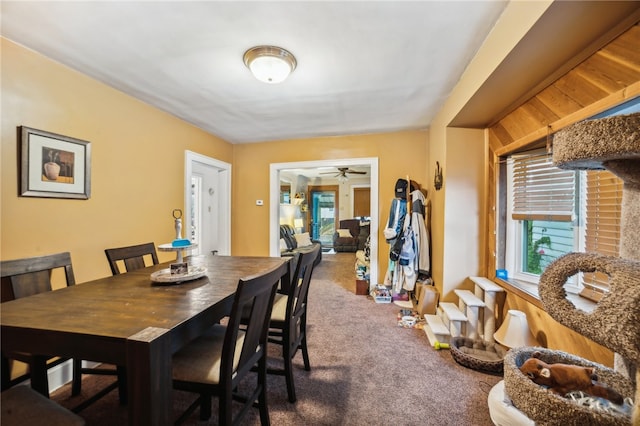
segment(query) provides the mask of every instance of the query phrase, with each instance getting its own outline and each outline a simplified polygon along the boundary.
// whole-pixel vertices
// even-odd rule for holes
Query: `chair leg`
[[[293,377],[292,359],[292,355],[291,344],[286,338],[283,346],[283,350],[284,372],[285,377],[289,402],[295,403],[297,399],[296,397],[295,388]]]
[[[304,365],[304,367],[306,371],[310,371],[311,370],[306,340],[306,334],[304,334],[302,339],[301,341],[300,348],[301,348]]]
[[[73,359],[72,385],[72,389],[71,393],[73,397],[81,393],[82,377],[82,360],[78,359]]]
[[[4,391],[10,387],[11,379],[11,363],[9,359],[2,354],[1,357],[1,390]]]
[[[212,405],[212,400],[210,395],[204,394],[200,394],[200,420],[207,420],[211,417]],[[223,405],[221,400],[220,402],[220,414],[221,416],[219,420],[219,424],[223,425],[224,424],[231,424],[230,422],[226,423],[221,421],[223,412]],[[231,412],[229,408],[229,421],[230,419]]]
[[[232,402],[233,398],[230,390],[227,392],[222,392],[219,396],[219,410],[218,425],[232,425]],[[211,404],[211,399],[209,396],[209,404]]]
[[[300,349],[302,350],[302,354],[304,363],[304,367],[306,371],[311,371],[310,365],[306,337],[306,313],[301,319],[300,329],[300,333],[302,337],[300,345]]]
[[[258,401],[261,423],[262,426],[270,426],[270,420],[268,410],[267,398],[266,389],[266,365],[260,369],[258,376],[258,385],[261,389],[258,397]]]
[[[126,405],[128,402],[127,376],[127,375],[125,366],[117,366],[117,377],[118,383],[119,401],[121,405]]]

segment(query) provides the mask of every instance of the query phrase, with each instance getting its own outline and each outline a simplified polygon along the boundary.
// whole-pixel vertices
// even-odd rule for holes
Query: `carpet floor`
[[[275,425],[460,425],[492,426],[487,405],[489,390],[502,378],[466,368],[456,363],[447,350],[434,351],[422,329],[397,327],[397,315],[400,308],[393,304],[376,304],[371,297],[355,295],[354,253],[323,254],[322,262],[315,269],[310,288],[308,319],[308,342],[311,366],[311,372],[304,371],[301,354],[294,359],[295,383],[298,400],[294,405],[288,402],[284,376],[268,376],[268,401],[271,423]],[[118,405],[117,390],[112,392],[80,413],[89,425],[127,425],[127,407]],[[66,385],[52,393],[51,398],[64,406],[72,407],[114,379],[107,376],[84,376],[82,395],[70,397],[70,385]],[[173,413],[176,419],[195,397],[190,394],[173,391]],[[199,421],[197,410],[185,424],[196,425],[217,424],[217,401],[213,399],[214,416],[207,422]],[[241,424],[260,425],[257,409],[249,412]],[[270,345],[270,363],[277,364],[280,353],[278,347]]]

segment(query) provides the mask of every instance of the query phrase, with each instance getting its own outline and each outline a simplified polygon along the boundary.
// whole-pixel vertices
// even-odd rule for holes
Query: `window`
[[[506,196],[501,198],[506,201],[504,224],[505,235],[503,249],[497,258],[509,272],[510,277],[523,284],[537,284],[547,265],[563,254],[571,252],[595,252],[611,256],[619,256],[620,227],[622,196],[622,180],[607,171],[582,171],[562,170],[553,166],[551,156],[544,149],[511,155],[506,160]],[[572,277],[573,282],[568,282],[566,288],[568,292],[578,293],[582,296],[596,301],[609,289],[608,277],[602,273],[584,273]],[[636,98],[594,118],[640,112],[640,98]]]
[[[579,215],[576,207],[579,179],[579,172],[559,169],[553,166],[551,156],[544,151],[535,151],[509,157],[507,163],[508,182],[507,189],[509,196],[507,222],[507,242],[506,265],[513,278],[531,283],[537,283],[541,274],[549,263],[562,255],[574,251],[579,240]]]
[[[619,251],[622,192],[622,180],[607,171],[574,171],[560,170],[552,165],[550,156],[542,151],[510,156],[507,161],[509,204],[507,211],[507,246],[505,264],[514,279],[537,284],[542,273],[552,261],[564,254],[577,251],[595,252],[616,257]],[[585,273],[579,275],[577,281],[568,283],[567,289],[590,299],[598,300],[608,289],[608,277],[602,273]]]

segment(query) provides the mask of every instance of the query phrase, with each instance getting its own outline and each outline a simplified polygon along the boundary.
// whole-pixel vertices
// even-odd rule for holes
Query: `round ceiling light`
[[[271,84],[279,83],[285,80],[288,76],[296,67],[297,63],[295,57],[288,51],[282,48],[274,46],[257,46],[246,51],[244,55],[244,63],[258,80]]]

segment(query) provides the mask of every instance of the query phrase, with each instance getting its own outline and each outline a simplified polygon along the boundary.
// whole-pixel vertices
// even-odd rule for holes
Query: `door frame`
[[[289,169],[302,168],[339,167],[346,167],[362,165],[369,165],[371,174],[370,179],[371,192],[370,209],[371,213],[370,254],[370,283],[374,284],[378,284],[378,240],[379,218],[378,212],[379,196],[378,157],[367,157],[365,158],[357,158],[322,160],[281,163],[270,163],[270,239],[269,243],[270,251],[270,256],[280,256],[279,233],[279,209],[280,183],[279,174],[281,170]]]
[[[219,210],[221,216],[218,221],[220,227],[218,235],[220,240],[218,252],[222,255],[231,255],[231,173],[232,165],[228,163],[191,151],[185,149],[185,167],[184,190],[184,204],[185,212],[189,212],[191,208],[191,179],[193,171],[193,163],[201,163],[216,169],[220,183],[219,188],[220,194],[219,199],[221,203]],[[190,214],[186,213],[182,215],[184,219],[183,229],[188,230],[192,227]]]

